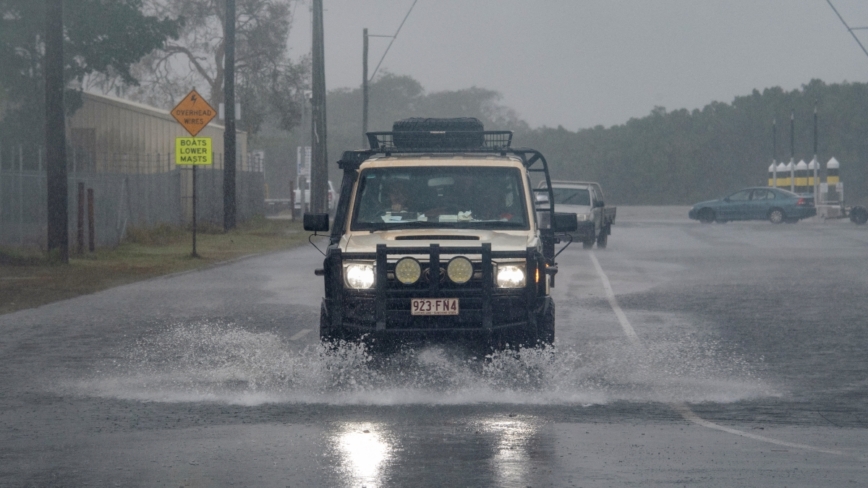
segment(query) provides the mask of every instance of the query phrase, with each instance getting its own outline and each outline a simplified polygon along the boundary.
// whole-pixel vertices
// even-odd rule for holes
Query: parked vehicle
[[[575,241],[582,242],[583,248],[588,249],[592,248],[595,242],[598,248],[606,248],[609,234],[616,217],[616,207],[606,207],[601,186],[595,182],[567,181],[556,181],[551,182],[554,201],[559,211],[573,213],[577,215],[578,226],[577,231],[570,234]],[[541,181],[539,187],[543,189],[546,185],[545,181]]]
[[[328,181],[328,191],[327,189],[328,207],[329,213],[333,214],[336,207],[337,198],[331,181]],[[305,180],[305,186],[304,197],[305,211],[310,209],[310,179]],[[297,210],[301,209],[301,193],[299,188],[294,189],[294,205]]]
[[[344,178],[323,266],[316,274],[324,277],[325,295],[321,307],[320,336],[325,341],[356,339],[362,337],[400,340],[446,335],[485,340],[490,346],[552,344],[555,334],[555,306],[550,293],[557,267],[555,261],[555,233],[576,230],[576,215],[554,213],[554,205],[534,198],[535,193],[551,194],[550,190],[530,187],[529,169],[548,175],[547,161],[537,150],[511,148],[512,131],[485,131],[477,119],[409,119],[394,123],[393,131],[368,133],[371,150],[345,152],[339,163]],[[305,214],[304,229],[317,232],[329,231],[329,220],[325,214]],[[544,213],[550,226],[540,225],[536,217]]]
[[[768,220],[774,224],[787,223],[794,223],[801,219],[807,218],[816,215],[813,197],[806,195],[799,195],[789,191],[778,188],[762,187],[753,187],[740,190],[720,199],[697,203],[689,212],[689,218],[697,220],[703,223],[719,222],[723,223],[732,220]]]

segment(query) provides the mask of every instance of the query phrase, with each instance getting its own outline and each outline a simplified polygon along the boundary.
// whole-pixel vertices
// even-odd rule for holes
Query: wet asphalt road
[[[762,222],[703,225],[687,220],[684,208],[622,208],[607,250],[584,251],[577,245],[562,253],[556,290],[558,351],[499,355],[485,360],[453,343],[414,349],[379,358],[352,347],[330,354],[316,347],[321,279],[312,276],[320,255],[310,248],[252,258],[204,271],[157,279],[0,317],[0,486],[369,486],[865,486],[868,473],[868,229],[844,221],[775,226]]]

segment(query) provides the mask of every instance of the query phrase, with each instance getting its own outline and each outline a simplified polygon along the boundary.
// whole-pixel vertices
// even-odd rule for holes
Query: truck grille
[[[333,287],[330,293],[342,314],[338,321],[362,329],[382,331],[391,330],[484,330],[526,324],[532,311],[545,295],[545,281],[538,282],[531,277],[546,266],[543,257],[533,248],[517,251],[492,251],[490,243],[482,243],[480,247],[466,246],[441,246],[434,244],[423,247],[389,247],[379,244],[375,253],[343,253],[338,250],[330,255],[330,269],[341,273],[343,260],[376,260],[376,277],[374,290],[345,290],[341,280],[329,280]],[[494,287],[493,266],[498,260],[525,260],[528,278],[523,288],[501,289]],[[410,311],[412,298],[457,298],[459,302],[459,314],[450,316],[413,316]],[[398,260],[407,255],[417,257],[422,267],[422,275],[416,283],[406,285],[396,280],[394,270]],[[448,279],[445,269],[450,256],[465,256],[471,261],[474,273],[469,282],[458,284]]]

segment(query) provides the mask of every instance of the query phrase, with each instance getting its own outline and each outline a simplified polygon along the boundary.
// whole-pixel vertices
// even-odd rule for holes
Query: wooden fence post
[[[78,192],[77,197],[77,254],[83,254],[84,250],[84,236],[85,204],[85,186],[83,182],[78,182],[77,189]]]
[[[94,211],[94,191],[91,187],[87,189],[88,221],[88,244],[90,252],[94,252],[95,248],[95,234]]]

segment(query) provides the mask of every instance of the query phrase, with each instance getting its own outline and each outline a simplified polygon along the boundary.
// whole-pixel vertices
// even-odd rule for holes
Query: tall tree
[[[242,107],[240,129],[256,134],[266,120],[271,119],[281,128],[289,130],[299,123],[301,115],[301,92],[308,84],[309,63],[307,59],[295,64],[289,59],[286,44],[292,21],[291,0],[237,0],[236,5],[236,44],[235,48],[236,100]],[[208,92],[207,98],[215,107],[223,101],[225,61],[225,0],[146,0],[148,12],[159,15],[185,18],[186,25],[179,38],[170,42],[144,59],[133,71],[142,79],[139,87],[124,90],[128,97],[156,106],[171,107],[192,88],[198,87]]]
[[[500,103],[501,95],[496,91],[475,87],[459,90],[427,93],[419,82],[411,77],[383,71],[369,86],[370,109],[369,114],[369,131],[389,131],[395,120],[410,117],[478,117],[488,129],[529,130],[528,125],[511,109]],[[332,90],[328,95],[329,104],[328,111],[329,154],[339,155],[348,148],[358,148],[362,122],[362,97],[361,88]]]
[[[865,203],[868,199],[868,140],[863,136],[868,130],[868,83],[825,84],[819,80],[813,80],[801,89],[786,92],[777,86],[735,98],[731,103],[713,102],[700,109],[667,111],[658,106],[647,116],[608,128],[598,127],[571,132],[561,128],[542,128],[518,133],[516,139],[542,151],[552,165],[554,177],[566,179],[598,180],[606,189],[607,197],[614,202],[625,204],[686,204],[717,197],[746,186],[766,185],[767,170],[772,158],[772,136],[770,125],[773,119],[788,121],[792,110],[796,116],[795,158],[809,161],[814,155],[812,118],[815,105],[819,108],[819,158],[822,166],[833,156],[841,162],[841,175],[848,204]],[[789,149],[778,146],[778,161],[789,160]]]
[[[176,37],[183,20],[143,14],[141,0],[77,0],[72,7],[64,9],[63,51],[64,55],[64,81],[68,89],[65,97],[67,112],[80,104],[80,87],[86,76],[96,73],[102,73],[133,85],[137,80],[131,70],[131,65],[156,48],[162,47],[168,38]],[[45,31],[44,27],[45,0],[0,0],[0,67],[0,88],[4,102],[0,107],[0,132],[3,138],[35,147],[40,144],[45,111],[44,86]]]
[[[613,204],[688,204],[722,195],[742,187],[766,184],[768,167],[772,158],[771,120],[789,120],[790,111],[795,110],[796,122],[795,147],[796,160],[813,158],[813,112],[816,105],[819,111],[818,154],[823,166],[833,156],[841,162],[841,175],[848,204],[865,204],[868,200],[868,107],[868,83],[827,84],[815,79],[799,89],[787,92],[776,86],[737,97],[730,103],[712,102],[700,109],[667,111],[664,107],[656,107],[646,116],[607,128],[600,126],[576,131],[546,127],[532,129],[511,110],[499,104],[498,92],[479,88],[429,93],[413,78],[386,73],[371,85],[370,130],[390,130],[392,121],[411,116],[434,117],[472,116],[480,118],[488,129],[515,130],[514,145],[535,147],[544,153],[556,178],[600,181]],[[329,134],[331,155],[359,146],[362,99],[360,89],[343,89],[329,92]],[[778,147],[778,161],[790,151]]]

